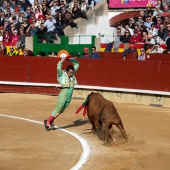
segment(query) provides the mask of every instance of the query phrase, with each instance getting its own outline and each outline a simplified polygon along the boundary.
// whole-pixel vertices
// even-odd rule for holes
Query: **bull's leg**
[[[100,139],[104,141],[104,145],[106,145],[110,144],[110,141],[113,140],[108,127],[106,122],[102,122],[102,126],[99,138]]]
[[[128,137],[124,128],[122,122],[120,124],[116,125],[122,134],[125,139],[128,140]]]

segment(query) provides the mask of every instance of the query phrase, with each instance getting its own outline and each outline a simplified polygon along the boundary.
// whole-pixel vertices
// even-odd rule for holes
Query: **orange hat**
[[[135,48],[135,45],[134,44],[130,44],[129,47],[131,48]]]
[[[86,52],[90,50],[88,48],[84,48],[84,53],[86,50]]]

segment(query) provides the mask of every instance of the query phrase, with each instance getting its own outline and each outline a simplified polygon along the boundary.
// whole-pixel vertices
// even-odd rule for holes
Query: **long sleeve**
[[[79,62],[73,58],[70,58],[69,61],[73,63],[75,72],[76,73],[79,67]]]
[[[64,73],[61,67],[62,67],[62,65],[63,61],[59,61],[57,65],[57,72],[59,77],[61,77],[63,74]]]

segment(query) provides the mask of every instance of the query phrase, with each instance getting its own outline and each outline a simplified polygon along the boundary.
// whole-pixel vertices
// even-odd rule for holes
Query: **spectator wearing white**
[[[149,34],[153,35],[158,34],[158,29],[155,28],[155,24],[153,22],[151,25],[151,29],[149,30],[148,31]]]
[[[73,0],[69,3],[69,7],[72,11],[73,6],[74,8],[74,3],[77,2],[78,4],[77,0]]]
[[[50,15],[46,21],[45,20],[44,26],[47,27],[47,32],[51,32],[52,31],[53,32],[55,28],[56,20],[51,16]]]
[[[165,44],[165,42],[159,37],[157,33],[156,33],[152,35],[151,44]]]
[[[163,53],[164,49],[162,47],[161,48],[159,43],[158,43],[154,45],[152,49],[151,49],[149,53]]]
[[[126,29],[123,27],[121,23],[118,23],[117,28],[118,30],[118,27],[121,31],[121,35],[124,35]],[[118,34],[114,31],[114,32],[116,35]],[[114,36],[115,36],[115,35],[114,34]]]
[[[154,22],[151,21],[151,17],[149,16],[147,16],[146,21],[144,25],[148,28],[151,29],[151,24]]]
[[[81,10],[86,12],[87,11],[89,7],[85,0],[83,0],[81,4]]]
[[[156,5],[155,7],[155,11],[153,13],[153,17],[159,15],[157,14],[164,12],[160,10],[160,5]]]
[[[58,1],[54,1],[54,2],[51,8],[52,15],[55,15],[55,11],[59,9],[60,8],[59,5]]]
[[[21,24],[23,17],[26,17],[26,13],[22,10],[20,12],[20,16],[18,20]]]

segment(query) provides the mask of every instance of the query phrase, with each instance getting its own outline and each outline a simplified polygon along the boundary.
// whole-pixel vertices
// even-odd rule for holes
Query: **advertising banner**
[[[109,7],[110,9],[115,8],[143,8],[149,6],[153,7],[157,5],[157,0],[109,0]]]

